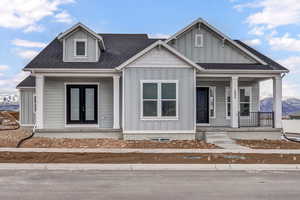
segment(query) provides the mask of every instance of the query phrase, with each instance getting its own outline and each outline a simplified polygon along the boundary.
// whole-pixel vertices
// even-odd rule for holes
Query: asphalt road
[[[141,172],[113,171],[47,171],[43,170],[37,171],[32,170],[28,171],[0,171],[0,200],[14,200],[18,199],[25,200],[48,200],[52,199],[59,200],[79,200],[93,199],[98,200],[102,199],[109,200],[113,199],[132,200],[146,200],[150,199],[161,200],[181,200],[194,199],[201,200],[206,199],[210,200],[221,199],[239,200],[244,199],[258,199],[283,200],[300,200],[300,172],[282,172],[278,171],[274,172],[236,171],[232,172],[224,171],[196,171],[198,172],[186,171]]]

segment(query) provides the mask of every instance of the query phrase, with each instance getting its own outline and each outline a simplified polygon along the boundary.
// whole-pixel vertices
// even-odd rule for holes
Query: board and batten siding
[[[87,82],[95,83],[99,83],[98,94],[98,100],[99,98],[98,107],[98,114],[99,128],[113,128],[113,85],[112,78],[59,78],[45,77],[45,89],[44,93],[45,97],[44,108],[44,125],[45,129],[54,129],[65,128],[65,110],[66,112],[65,103],[65,83],[89,83]]]
[[[155,48],[125,68],[124,75],[124,113],[124,131],[132,131],[130,132],[139,131],[157,131],[161,130],[170,131],[181,131],[186,130],[193,131],[195,124],[194,108],[195,100],[194,96],[195,94],[194,73],[194,69],[168,51],[162,48]],[[178,80],[178,120],[141,120],[141,80]]]
[[[35,124],[35,120],[34,105],[34,97],[35,89],[31,89],[27,88],[25,89],[20,89],[20,121],[21,125],[33,125]]]
[[[100,55],[100,51],[101,52],[99,48],[97,39],[96,39],[90,35],[92,34],[82,30],[78,30],[72,34],[68,37],[64,39],[64,61],[67,62],[97,62]],[[87,56],[75,57],[75,51],[74,53],[75,47],[75,39],[84,39],[87,41],[86,45],[87,51]]]
[[[170,45],[188,58],[192,60],[197,63],[255,63],[255,61],[239,49],[231,44],[226,40],[223,44],[223,39],[218,36],[213,32],[204,26],[201,26],[201,29],[194,27],[182,34],[176,39],[167,43]],[[195,34],[203,34],[203,47],[195,47]]]
[[[209,124],[212,126],[230,126],[230,118],[226,118],[226,107],[225,98],[226,94],[225,93],[226,87],[230,87],[230,81],[201,81],[201,78],[197,78],[197,87],[204,87],[215,86],[216,88],[216,114],[215,118],[209,118]],[[257,82],[241,81],[239,81],[239,87],[251,87],[252,98],[251,99],[251,111],[254,112],[258,112],[259,110],[259,83]]]

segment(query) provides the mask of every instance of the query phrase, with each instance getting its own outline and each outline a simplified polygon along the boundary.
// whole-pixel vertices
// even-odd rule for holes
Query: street
[[[0,170],[0,199],[11,200],[19,199],[24,200],[48,200],[52,199],[59,200],[65,200],[104,199],[108,200],[115,199],[129,200],[168,199],[176,200],[191,199],[207,199],[211,200],[218,199],[234,199],[238,200],[243,199],[262,199],[281,200],[300,199],[300,173],[289,171],[217,171],[134,171],[62,171],[30,170],[26,171]]]

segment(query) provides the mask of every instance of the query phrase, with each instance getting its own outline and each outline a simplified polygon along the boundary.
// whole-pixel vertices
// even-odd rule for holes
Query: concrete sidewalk
[[[226,171],[231,170],[237,171],[238,170],[283,170],[300,171],[300,164],[75,164],[67,164],[31,163],[22,164],[8,163],[0,163],[0,170],[99,170],[130,171],[161,171],[165,170],[176,171],[192,171],[215,170],[222,170]]]
[[[0,152],[51,152],[74,153],[246,153],[269,154],[300,154],[300,149],[124,149],[126,148],[117,149],[109,148],[111,149],[93,148],[0,148]]]

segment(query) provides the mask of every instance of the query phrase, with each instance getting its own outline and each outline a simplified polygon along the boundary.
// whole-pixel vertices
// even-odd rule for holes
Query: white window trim
[[[141,120],[177,120],[179,119],[179,115],[178,91],[178,80],[141,80],[140,83],[140,109],[141,117],[140,115]],[[176,116],[171,116],[173,117],[167,116],[162,116],[161,113],[161,107],[162,109],[161,102],[162,102],[161,95],[161,84],[164,83],[175,83],[176,85]],[[144,117],[143,112],[143,100],[144,102],[143,95],[143,83],[156,83],[158,84],[158,88],[157,107],[157,116],[151,117]],[[174,99],[171,100],[174,101]]]
[[[195,37],[195,47],[199,48],[203,47],[203,34],[196,34]],[[199,41],[200,39],[200,43],[199,45]]]
[[[87,39],[74,39],[74,57],[81,58],[87,57]],[[77,55],[77,42],[84,42],[85,44],[85,55]]]
[[[100,84],[99,82],[65,82],[64,85],[64,98],[65,104],[64,102],[65,107],[64,111],[65,123],[65,128],[77,128],[75,127],[81,128],[79,127],[86,128],[100,128],[99,110],[99,106],[100,86],[99,88]],[[98,92],[97,101],[98,105],[97,118],[98,119],[97,124],[68,124],[67,121],[67,85],[97,85],[97,94]]]
[[[33,93],[33,113],[36,114],[36,93]]]
[[[239,87],[238,92],[238,112],[240,112],[240,89],[247,89],[245,90],[249,89],[250,93],[249,110],[249,112],[252,112],[252,87],[250,86],[246,86],[248,87]],[[226,119],[231,119],[231,117],[227,115],[228,111],[227,104],[228,103],[227,98],[227,91],[230,90],[230,87],[226,87],[225,90],[225,111]],[[241,116],[242,120],[244,118],[249,118],[250,116],[250,115],[248,116]],[[247,102],[243,102],[241,103],[245,103]],[[230,103],[231,105],[231,102]]]
[[[211,88],[214,92],[214,115],[212,118],[210,115],[210,111],[211,107],[210,104],[210,100],[208,101],[209,105],[208,112],[210,120],[211,119],[215,119],[216,117],[216,86],[197,86],[197,88],[209,88],[209,94],[208,94],[210,98],[210,90]],[[207,125],[211,124],[209,123],[197,123],[197,125],[203,125],[201,124]]]
[[[249,118],[251,114],[252,110],[252,87],[249,86],[245,87],[239,87],[239,92],[238,99],[239,97],[238,101],[239,99],[239,105],[238,109],[240,113],[240,103],[241,105],[240,98],[240,89],[245,89],[245,90],[249,89],[250,94],[249,95],[250,97],[249,98],[249,116],[243,116],[239,117],[242,119],[245,118]],[[241,102],[244,103],[248,103],[248,102]]]

